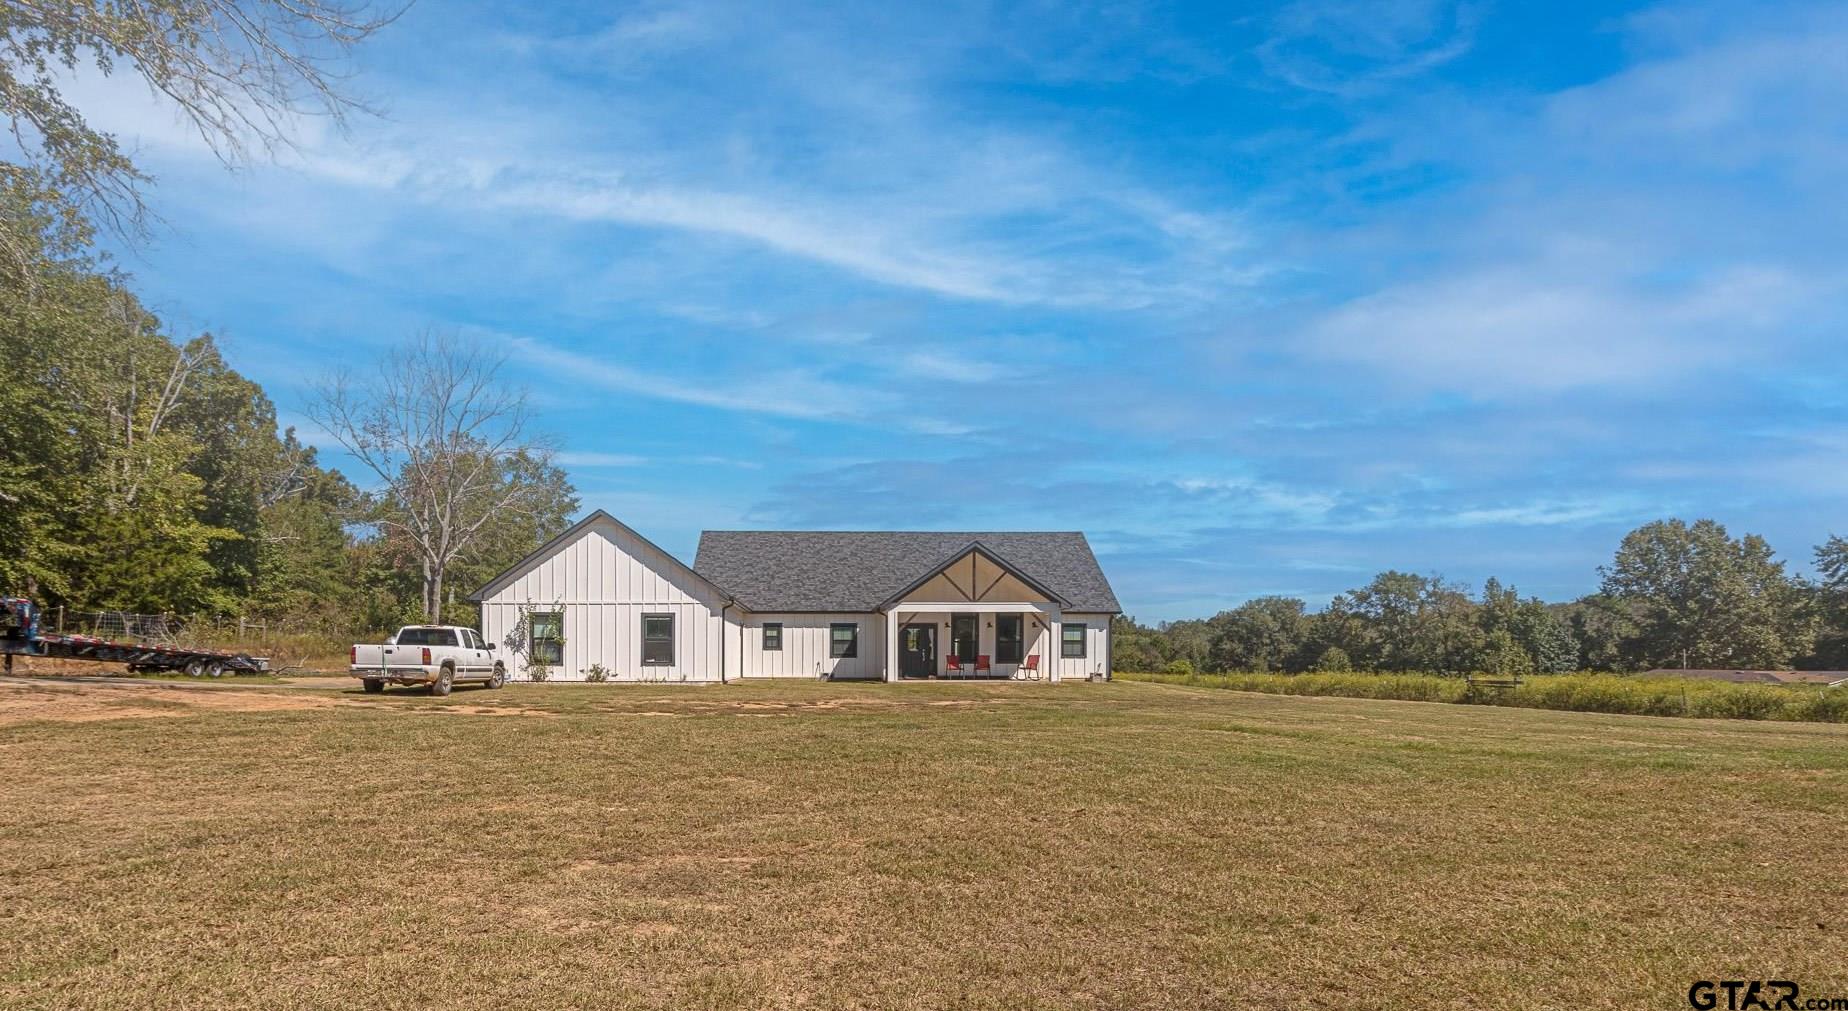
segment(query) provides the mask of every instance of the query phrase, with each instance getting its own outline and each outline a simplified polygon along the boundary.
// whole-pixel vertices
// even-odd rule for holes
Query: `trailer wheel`
[[[382,693],[385,689],[385,685],[383,681],[379,679],[362,679],[362,688],[365,693]]]
[[[490,678],[487,682],[488,689],[498,689],[504,686],[506,679],[505,669],[502,663],[496,662],[493,667]]]
[[[435,680],[430,684],[429,691],[432,696],[448,696],[451,692],[453,681],[453,668],[445,664],[440,670]]]
[[[188,676],[197,677],[202,676],[205,671],[205,665],[203,661],[195,659],[186,663],[184,667],[184,671]]]
[[[212,661],[206,667],[205,673],[207,677],[218,678],[223,676],[226,672],[226,665],[221,661]]]

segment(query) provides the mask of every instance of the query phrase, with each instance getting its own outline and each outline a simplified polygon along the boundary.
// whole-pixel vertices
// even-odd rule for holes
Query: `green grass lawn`
[[[9,681],[0,695],[0,1007],[783,1008],[1682,1007],[1694,979],[1784,977],[1812,996],[1848,995],[1848,726],[1687,720],[1246,693],[1140,684],[761,684],[703,687],[515,686],[436,699],[400,692],[361,697],[355,684],[102,686]]]

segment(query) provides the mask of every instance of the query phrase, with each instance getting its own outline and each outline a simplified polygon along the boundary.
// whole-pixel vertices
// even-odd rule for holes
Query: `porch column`
[[[1052,606],[1047,612],[1050,641],[1048,646],[1047,677],[1049,683],[1059,683],[1062,679],[1061,667],[1062,647],[1062,610]]]
[[[899,633],[897,608],[893,607],[887,611],[885,645],[885,680],[889,682],[899,681]]]

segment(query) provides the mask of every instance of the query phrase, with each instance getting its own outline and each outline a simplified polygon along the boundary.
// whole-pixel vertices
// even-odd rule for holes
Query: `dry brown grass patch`
[[[0,747],[0,1007],[766,1008],[1679,1007],[1696,978],[1790,977],[1814,995],[1848,994],[1839,910],[1848,907],[1848,730],[1833,726],[1740,724],[1115,685],[743,685],[718,688],[513,686],[437,699],[326,682],[293,687],[118,690],[32,684],[36,708],[178,707],[183,718],[8,722]],[[548,719],[416,719],[417,714],[490,712]]]

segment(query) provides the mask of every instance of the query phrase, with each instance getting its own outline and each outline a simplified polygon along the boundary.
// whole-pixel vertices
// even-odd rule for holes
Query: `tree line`
[[[1848,665],[1848,540],[1833,536],[1814,550],[1817,579],[1790,574],[1762,536],[1732,537],[1718,521],[1667,519],[1646,524],[1624,536],[1595,593],[1568,603],[1545,603],[1491,577],[1479,592],[1437,576],[1390,571],[1335,597],[1318,612],[1296,597],[1262,596],[1206,619],[1174,621],[1151,626],[1120,616],[1114,627],[1114,664],[1121,670],[1194,672],[1433,672],[1544,673],[1580,670],[1632,671],[1660,668],[1780,669],[1840,669]]]
[[[228,164],[292,146],[292,124],[311,115],[342,129],[350,116],[373,111],[344,89],[349,54],[396,19],[403,7],[360,0],[251,0],[113,5],[49,0],[0,6],[0,109],[14,144],[0,164],[0,559],[0,590],[82,610],[244,615],[331,630],[444,618],[472,623],[472,607],[456,598],[563,528],[578,499],[542,439],[529,437],[524,394],[501,383],[493,350],[440,334],[421,334],[359,374],[333,374],[316,391],[314,418],[366,473],[363,491],[288,430],[278,433],[276,411],[265,391],[227,364],[213,335],[175,336],[133,295],[124,276],[95,250],[104,231],[131,248],[151,238],[158,219],[144,199],[153,180],[113,136],[92,126],[65,90],[85,73],[137,77]]]
[[[276,409],[262,388],[227,364],[212,334],[176,338],[136,297],[123,277],[93,256],[88,223],[59,213],[59,196],[16,176],[0,176],[0,213],[12,253],[0,265],[0,590],[75,609],[187,614],[237,614],[317,628],[375,628],[442,617],[473,624],[473,609],[461,596],[565,527],[578,506],[576,493],[541,444],[523,435],[524,401],[517,390],[499,385],[494,351],[441,335],[420,335],[359,378],[332,376],[318,401],[331,431],[366,461],[371,490],[362,490],[289,429],[278,432]]]

